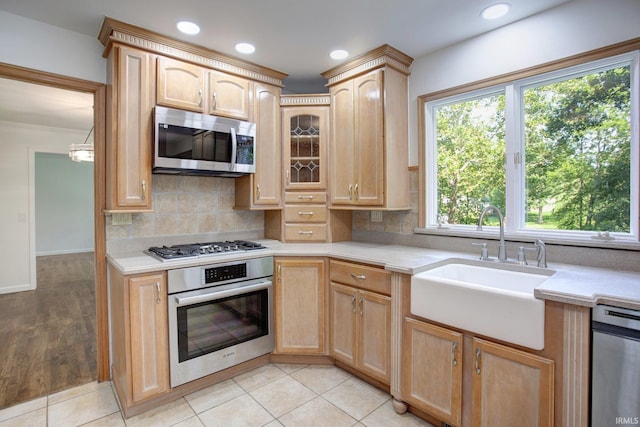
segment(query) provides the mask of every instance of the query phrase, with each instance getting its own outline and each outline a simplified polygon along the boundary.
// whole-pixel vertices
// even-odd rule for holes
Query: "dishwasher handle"
[[[593,310],[593,314],[592,321],[598,323],[617,326],[633,330],[640,331],[640,310],[634,310],[609,306],[603,305],[597,305]]]

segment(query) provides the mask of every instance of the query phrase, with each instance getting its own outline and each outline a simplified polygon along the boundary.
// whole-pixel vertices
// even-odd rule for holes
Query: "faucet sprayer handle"
[[[480,243],[472,242],[472,245],[479,246],[481,247],[481,251],[480,260],[485,260],[489,259],[488,252],[487,243]]]

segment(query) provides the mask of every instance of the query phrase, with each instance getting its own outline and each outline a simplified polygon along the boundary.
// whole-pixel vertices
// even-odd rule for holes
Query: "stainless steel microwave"
[[[255,157],[256,127],[254,123],[157,106],[154,112],[155,123],[153,173],[159,173],[193,175],[210,175],[235,177],[255,172]]]

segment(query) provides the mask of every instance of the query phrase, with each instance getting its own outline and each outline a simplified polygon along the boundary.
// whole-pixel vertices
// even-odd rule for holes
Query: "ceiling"
[[[336,62],[328,57],[329,51],[338,48],[347,50],[351,56],[356,56],[386,43],[416,58],[568,2],[577,0],[505,0],[512,5],[509,15],[491,22],[480,18],[480,11],[486,6],[503,0],[232,0],[59,0],[51,1],[31,0],[1,0],[0,10],[97,38],[98,33],[105,16],[212,49],[219,52],[281,71],[290,75],[284,80],[286,93],[304,93],[326,92],[325,81],[319,74],[349,59]],[[18,110],[35,111],[44,103],[29,100],[29,93],[21,92],[21,96],[11,97],[11,91],[22,90],[13,88],[5,95],[6,83],[0,82],[0,118],[9,112],[4,104],[8,99]],[[202,31],[196,36],[183,35],[175,27],[176,22],[183,19],[192,20],[200,25]],[[256,53],[244,56],[234,51],[236,42],[250,42],[256,46]],[[61,110],[73,111],[79,108],[73,98],[62,102]],[[55,121],[50,110],[38,113]],[[35,93],[42,97],[42,88]]]

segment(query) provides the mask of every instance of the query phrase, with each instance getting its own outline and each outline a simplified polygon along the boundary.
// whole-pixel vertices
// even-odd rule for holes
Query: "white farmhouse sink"
[[[430,269],[412,276],[411,283],[411,312],[415,315],[444,324],[533,349],[540,350],[544,348],[544,301],[534,298],[534,289],[546,280],[554,271],[548,270],[460,259],[449,259]]]

